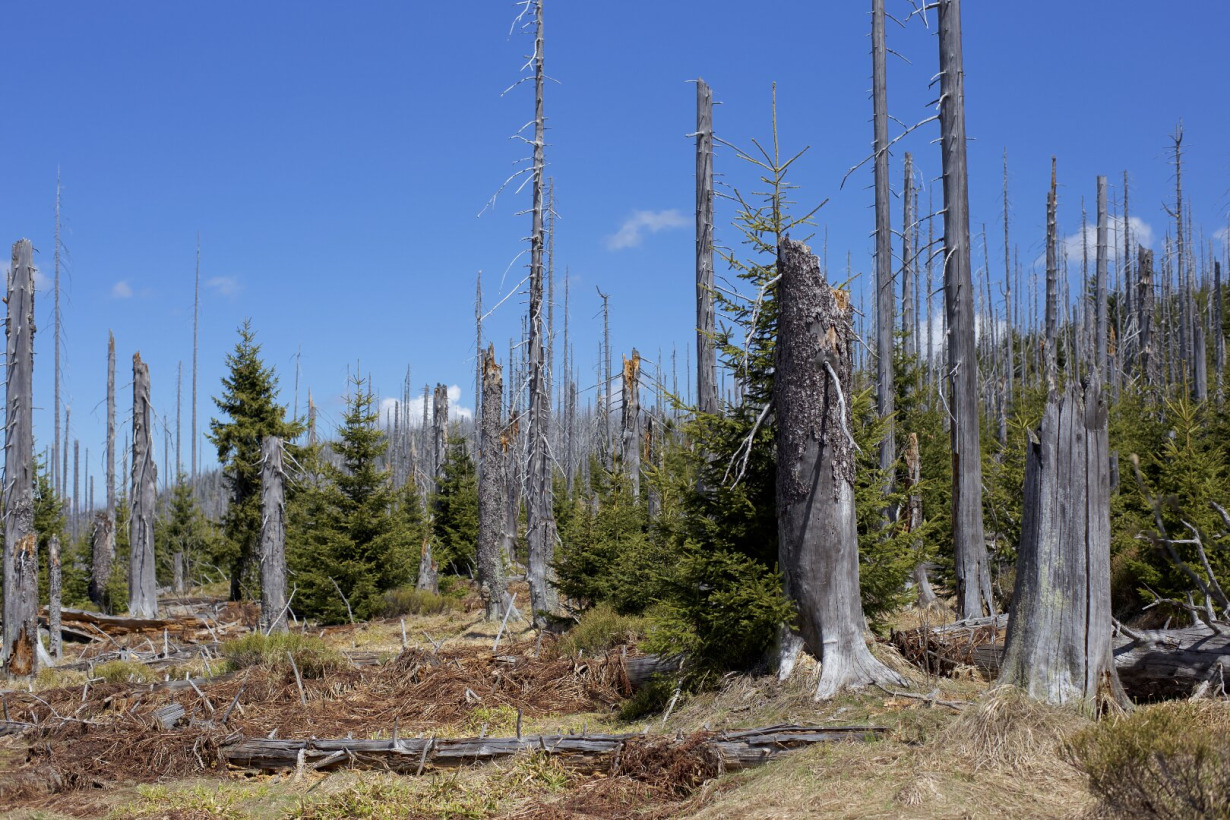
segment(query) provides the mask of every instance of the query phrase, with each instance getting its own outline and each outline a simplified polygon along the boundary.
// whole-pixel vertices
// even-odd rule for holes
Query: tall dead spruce
[[[643,446],[639,388],[641,359],[639,353],[634,349],[630,358],[624,358],[622,372],[623,405],[621,422],[621,432],[622,470],[627,479],[634,499],[640,496],[641,450]]]
[[[848,401],[851,384],[852,312],[846,292],[829,287],[817,260],[806,245],[786,239],[778,248],[779,314],[773,398],[777,416],[777,500],[780,562],[788,596],[797,603],[800,632],[808,649],[823,662],[816,697],[829,698],[842,689],[880,682],[902,683],[899,678],[871,655],[863,636],[865,622],[860,602],[857,532],[854,498],[855,445],[851,433]]]
[[[132,410],[133,438],[132,445],[129,582],[129,613],[135,617],[153,618],[158,616],[155,575],[154,529],[156,509],[156,468],[152,444],[152,426],[153,415],[150,399],[150,379],[148,365],[141,360],[140,353],[133,356],[133,406]]]
[[[1097,346],[1085,385],[1070,379],[1061,392],[1056,382],[1055,242],[1055,175],[1048,202],[1046,344],[1044,353],[1048,393],[1041,425],[1029,438],[1024,489],[1024,511],[1016,581],[999,681],[1017,686],[1036,699],[1055,704],[1077,704],[1093,712],[1101,695],[1124,700],[1112,656],[1112,619],[1110,593],[1110,470],[1107,411],[1101,390],[1107,339],[1098,321]]]
[[[979,432],[979,399],[970,244],[960,0],[938,0],[941,135],[944,205],[944,292],[948,339],[948,383],[953,472],[953,509],[952,514],[959,611],[963,618],[995,613],[982,513],[982,474]]]
[[[33,499],[34,477],[32,411],[32,388],[34,317],[34,284],[31,241],[25,238],[14,243],[7,287],[6,400],[3,578],[3,663],[7,678],[33,677],[37,671],[38,562]]]
[[[92,560],[89,593],[91,601],[105,612],[110,611],[111,603],[107,594],[115,556],[115,543],[114,539],[116,499],[115,486],[115,342],[113,333],[109,331],[107,372],[106,425],[106,510],[95,515],[92,539]]]
[[[712,92],[707,83],[697,79],[696,170],[696,232],[697,368],[697,399],[699,412],[716,415],[719,408],[716,369],[715,335],[713,221],[714,215]]]
[[[886,77],[886,41],[884,0],[872,0],[873,106],[874,140],[874,203],[875,207],[876,325],[877,412],[884,423],[884,434],[880,442],[879,467],[885,472],[887,489],[892,487],[892,470],[896,457],[894,410],[894,359],[893,354],[894,300],[889,170]]]
[[[262,442],[261,498],[262,518],[260,549],[261,595],[261,625],[266,633],[287,630],[286,613],[286,586],[287,572],[285,550],[285,499],[283,455],[283,442],[278,436],[266,436]]]
[[[557,609],[557,595],[553,585],[552,566],[556,534],[553,512],[553,491],[551,479],[551,457],[549,451],[550,411],[544,355],[543,325],[544,233],[544,201],[543,197],[545,122],[543,110],[544,70],[543,0],[529,0],[535,12],[535,46],[532,58],[535,84],[535,109],[532,168],[532,208],[531,263],[529,289],[529,452],[526,501],[528,554],[528,581],[535,624],[544,627],[547,617]]]
[[[489,345],[481,360],[481,387],[480,462],[478,508],[477,579],[486,617],[491,620],[502,617],[505,582],[503,576],[503,536],[507,502],[505,436],[501,419],[503,386],[502,370],[496,359],[493,345]]]

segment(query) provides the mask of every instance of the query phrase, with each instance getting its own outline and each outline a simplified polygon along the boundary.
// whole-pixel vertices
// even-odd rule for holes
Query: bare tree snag
[[[1213,287],[1211,301],[1212,314],[1211,321],[1214,337],[1214,356],[1215,368],[1216,400],[1219,405],[1223,403],[1225,398],[1224,385],[1224,378],[1226,363],[1225,335],[1223,327],[1223,289],[1221,275],[1221,262],[1214,260],[1213,265]]]
[[[432,412],[432,434],[433,438],[432,465],[433,480],[438,491],[447,457],[448,443],[448,399],[447,386],[439,382],[435,388],[433,395]]]
[[[905,531],[911,533],[918,531],[924,524],[922,498],[917,488],[921,481],[921,458],[917,433],[910,433],[904,455],[906,471],[906,480],[907,506],[905,520]],[[917,592],[917,605],[922,609],[938,604],[938,599],[930,584],[925,561],[919,560],[914,569],[913,576]],[[917,538],[914,545],[916,550],[923,547],[922,538]]]
[[[198,474],[198,461],[197,450],[198,446],[197,417],[198,398],[197,394],[198,380],[198,356],[199,338],[198,333],[200,306],[199,284],[200,280],[200,235],[198,231],[196,254],[196,267],[194,293],[193,337],[192,382],[191,397],[192,404],[191,413],[191,433],[192,437],[191,456],[191,476],[194,482]]]
[[[21,239],[14,244],[7,288],[6,357],[6,410],[4,483],[3,616],[3,664],[7,678],[31,678],[37,673],[37,647],[38,573],[37,537],[34,528],[34,468],[32,402],[34,311],[34,272],[31,240]]]
[[[283,632],[287,630],[286,611],[287,607],[286,592],[287,571],[285,549],[285,475],[283,463],[283,442],[278,436],[266,436],[262,441],[261,498],[262,520],[260,548],[261,595],[261,627],[266,634],[276,631]]]
[[[1095,306],[1096,314],[1094,348],[1095,352],[1095,365],[1100,383],[1108,383],[1110,379],[1108,351],[1108,310],[1107,287],[1108,259],[1107,190],[1107,177],[1097,176],[1097,207],[1095,285]]]
[[[788,596],[798,604],[798,627],[808,649],[823,662],[816,697],[828,698],[845,688],[881,682],[902,683],[901,679],[872,656],[863,637],[865,622],[860,602],[857,532],[854,498],[855,445],[850,431],[851,349],[853,334],[848,293],[829,286],[808,246],[786,239],[778,248],[779,315],[773,399],[777,417],[777,509],[779,529],[779,557]]]
[[[61,547],[58,535],[52,534],[48,540],[49,597],[48,610],[49,654],[57,662],[62,659],[61,609],[62,597]]]
[[[480,464],[478,505],[477,580],[486,618],[494,621],[502,617],[505,591],[502,554],[504,523],[507,506],[505,451],[502,445],[502,399],[503,389],[502,370],[496,360],[493,345],[489,345],[481,361],[482,382],[480,416]]]
[[[133,439],[132,443],[129,582],[129,614],[136,617],[153,618],[158,616],[155,575],[154,532],[156,509],[156,468],[151,437],[153,416],[150,399],[150,382],[148,365],[141,360],[140,353],[133,356]]]
[[[60,306],[60,253],[62,246],[60,238],[61,226],[61,187],[59,169],[57,167],[55,218],[54,257],[54,406],[53,414],[54,424],[54,442],[52,456],[52,485],[62,497],[59,472],[59,461],[61,450],[60,410],[61,406],[61,326],[62,316]]]
[[[888,121],[886,79],[886,42],[884,0],[872,0],[873,109],[874,137],[874,205],[875,209],[876,323],[877,412],[884,424],[884,433],[879,446],[879,467],[885,474],[887,492],[893,486],[892,471],[896,458],[893,341],[895,302],[894,298],[888,150]]]
[[[1000,681],[1017,686],[1038,700],[1057,704],[1078,703],[1094,711],[1098,697],[1122,697],[1111,653],[1109,472],[1107,413],[1097,378],[1086,389],[1070,381],[1062,396],[1050,392],[1040,428],[1028,444],[1021,545]]]
[[[553,561],[556,532],[553,514],[551,457],[549,452],[550,400],[547,388],[543,333],[544,173],[545,118],[543,111],[544,81],[544,59],[543,0],[533,0],[536,17],[533,63],[535,80],[535,122],[533,148],[533,178],[530,286],[529,299],[529,458],[527,468],[527,537],[529,554],[528,581],[535,624],[545,626],[546,617],[557,609],[557,595],[553,585]]]
[[[914,173],[912,153],[906,152],[904,162],[902,241],[902,319],[901,326],[906,339],[906,354],[918,357],[920,350],[918,328],[918,310],[916,296],[918,289],[917,253],[915,242],[917,226],[916,197],[914,183]]]
[[[941,141],[943,165],[944,221],[944,287],[948,342],[948,380],[953,469],[953,529],[959,612],[963,618],[995,613],[983,521],[982,498],[982,473],[979,431],[979,398],[971,270],[960,0],[938,0]]]
[[[92,538],[92,555],[89,594],[90,599],[102,612],[107,613],[111,611],[111,603],[107,592],[110,581],[115,553],[113,516],[106,511],[95,514]]]
[[[705,81],[697,79],[696,170],[696,288],[697,310],[697,368],[698,408],[701,413],[716,414],[719,408],[717,389],[715,335],[713,230],[714,210],[712,96],[710,86]]]
[[[622,470],[629,481],[633,497],[640,498],[640,482],[642,435],[639,388],[641,359],[638,352],[634,349],[630,358],[623,358],[622,378],[623,400],[621,432]]]

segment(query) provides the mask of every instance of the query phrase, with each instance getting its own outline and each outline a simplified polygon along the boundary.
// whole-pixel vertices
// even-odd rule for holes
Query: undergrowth
[[[593,607],[583,613],[576,624],[556,643],[556,651],[563,656],[577,658],[583,655],[595,655],[621,645],[637,643],[645,636],[648,621],[645,617],[619,614],[611,605],[603,603]]]
[[[275,671],[287,671],[291,670],[290,657],[294,657],[294,662],[303,678],[319,678],[350,667],[350,662],[340,653],[327,645],[323,639],[313,636],[292,632],[266,634],[253,632],[238,638],[224,642],[220,648],[231,672],[252,667],[262,667]]]

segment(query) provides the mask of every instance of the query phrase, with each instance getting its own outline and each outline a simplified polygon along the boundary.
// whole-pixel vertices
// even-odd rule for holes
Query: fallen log
[[[372,769],[419,775],[440,769],[498,761],[523,752],[536,752],[556,757],[570,767],[591,770],[602,768],[603,761],[620,753],[630,740],[645,737],[640,734],[590,734],[586,735],[528,735],[518,738],[419,738],[384,740],[328,739],[290,740],[259,738],[241,738],[221,746],[221,756],[232,767],[255,770],[306,768],[325,770],[343,768]],[[811,727],[786,725],[713,735],[702,744],[716,756],[720,771],[733,771],[758,765],[789,751],[820,742],[865,741],[880,738],[888,731],[880,727]]]
[[[1142,701],[1187,697],[1200,685],[1207,682],[1219,689],[1230,676],[1230,636],[1201,625],[1178,629],[1120,632],[1112,638],[1114,663],[1125,691],[1135,700]],[[935,634],[922,635],[920,629],[894,634],[894,642],[900,649],[903,644],[913,649],[912,653],[903,651],[906,657],[920,666],[935,671],[947,672],[963,663],[975,667],[993,680],[998,674],[1003,648],[1002,636],[996,641],[973,642],[977,636],[957,632],[961,637],[955,642],[946,641],[944,632],[929,630]]]

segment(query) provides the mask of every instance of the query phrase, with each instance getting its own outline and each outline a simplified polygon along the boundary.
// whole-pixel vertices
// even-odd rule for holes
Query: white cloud
[[[1213,236],[1216,241],[1222,242],[1226,242],[1228,237],[1230,237],[1230,227],[1224,227],[1215,232]]]
[[[381,424],[388,427],[393,425],[395,412],[402,424],[408,420],[411,427],[420,427],[423,421],[424,403],[424,396],[420,394],[412,399],[407,404],[398,399],[386,398],[381,400],[379,410]],[[461,405],[461,387],[455,384],[447,388],[449,402],[448,415],[450,421],[473,419],[474,409]],[[431,397],[427,399],[427,419],[431,420],[433,410]]]
[[[133,290],[126,280],[120,280],[114,284],[111,290],[111,294],[112,298],[121,299],[127,299],[133,297]]]
[[[54,287],[54,279],[44,274],[40,267],[35,266],[33,271],[34,287],[37,292],[48,292]]]
[[[606,238],[605,243],[608,250],[614,251],[638,246],[642,243],[644,232],[656,233],[662,230],[686,227],[692,222],[676,208],[662,211],[639,210],[634,212],[622,225],[616,233]]]
[[[1096,223],[1091,221],[1085,226],[1084,230],[1065,237],[1062,241],[1061,251],[1066,250],[1069,263],[1079,263],[1087,249],[1091,267],[1096,257],[1097,243],[1097,234]],[[1120,261],[1123,252],[1124,236],[1124,225],[1122,217],[1108,217],[1108,249],[1109,259],[1113,262]],[[1154,239],[1154,233],[1151,226],[1139,218],[1132,216],[1128,221],[1134,254],[1136,246],[1152,247]]]
[[[235,294],[240,290],[241,286],[237,278],[232,276],[220,276],[211,278],[206,283],[207,287],[212,288],[221,295],[228,297]]]

